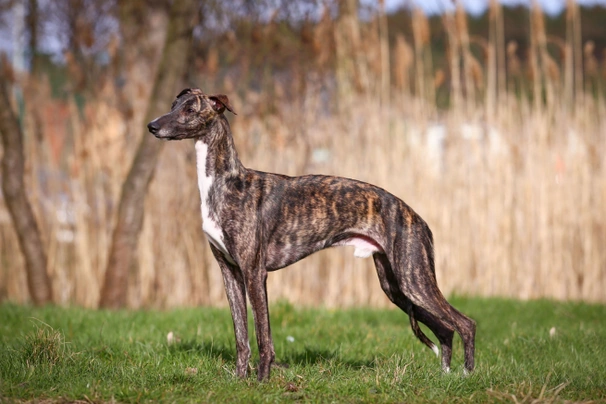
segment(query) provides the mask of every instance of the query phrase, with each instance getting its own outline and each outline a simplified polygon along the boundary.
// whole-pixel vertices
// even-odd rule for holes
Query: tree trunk
[[[123,307],[126,303],[128,275],[136,254],[138,237],[142,227],[144,214],[143,210],[145,194],[152,177],[157,160],[163,144],[145,130],[131,168],[123,185],[118,211],[117,222],[113,233],[104,283],[101,292],[100,307],[115,308]],[[193,0],[175,0],[171,8],[167,35],[163,53],[146,116],[146,122],[150,121],[168,110],[172,98],[181,90],[177,87],[184,77],[189,57],[190,43],[197,13],[197,2]]]
[[[31,75],[37,78],[39,77],[41,70],[41,63],[38,45],[39,21],[40,16],[39,11],[38,0],[29,0],[27,8],[28,8],[26,20],[29,33],[29,48],[31,53],[30,62],[30,69]]]
[[[5,75],[0,75],[0,131],[4,152],[2,163],[2,188],[5,200],[17,234],[20,248],[25,260],[29,293],[35,305],[41,305],[52,301],[52,287],[47,271],[47,258],[42,243],[37,223],[25,191],[24,180],[24,168],[23,135],[16,115],[12,109],[10,101],[8,86],[5,80]]]

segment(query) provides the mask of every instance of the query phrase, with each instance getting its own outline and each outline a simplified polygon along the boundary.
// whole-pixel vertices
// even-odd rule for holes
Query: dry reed
[[[390,65],[385,53],[387,33],[384,16],[380,16],[367,45],[360,36],[364,28],[351,12],[333,24],[325,15],[309,40],[317,71],[297,71],[295,97],[287,97],[279,85],[272,86],[272,97],[279,97],[278,109],[267,110],[268,95],[245,89],[245,84],[217,73],[221,53],[210,52],[202,65],[211,70],[214,82],[207,77],[202,81],[214,91],[226,90],[239,115],[230,118],[239,155],[247,167],[293,175],[316,173],[340,175],[375,183],[405,200],[427,220],[435,236],[437,280],[445,294],[455,294],[606,301],[606,250],[602,247],[606,236],[606,168],[603,162],[606,126],[604,97],[584,91],[578,80],[580,50],[570,51],[578,42],[578,10],[570,3],[564,61],[553,60],[564,73],[563,78],[547,74],[548,50],[539,15],[533,14],[533,34],[538,40],[531,49],[535,79],[550,87],[545,104],[536,101],[543,92],[540,82],[534,89],[534,104],[515,94],[523,83],[515,75],[526,67],[504,43],[500,8],[491,3],[491,33],[486,46],[486,68],[470,53],[470,38],[462,12],[443,17],[449,41],[447,73],[452,92],[450,109],[436,114],[429,25],[423,14],[415,14],[414,39],[398,35]],[[72,102],[65,127],[73,140],[60,164],[55,161],[50,140],[35,140],[33,123],[26,114],[25,126],[28,161],[28,190],[43,231],[57,303],[96,307],[119,190],[137,141],[129,134],[140,117],[124,118],[118,93],[109,83],[100,97],[88,103],[82,114]],[[146,214],[138,249],[138,260],[129,277],[129,307],[170,307],[184,305],[226,305],[221,277],[201,229],[193,145],[188,141],[168,144],[160,158],[144,207]],[[371,260],[355,259],[350,249],[326,250],[268,277],[270,300],[286,300],[307,305],[346,306],[357,305],[388,306],[375,275]],[[0,298],[24,303],[28,298],[22,260],[4,204],[0,203]],[[43,108],[54,103],[45,83],[37,83],[37,98],[28,100],[27,109]],[[336,46],[337,103],[331,89],[332,77],[321,73],[331,67],[331,47]],[[473,81],[473,63],[480,67],[486,91],[478,93]],[[365,60],[364,47],[375,46],[379,60],[378,71],[371,68],[377,60]],[[321,41],[317,34],[329,32],[334,41]],[[238,61],[245,69],[253,62],[245,56]],[[566,97],[555,96],[560,80]],[[586,86],[600,79],[595,74]],[[504,72],[506,53],[509,73]],[[569,108],[572,99],[579,101]]]

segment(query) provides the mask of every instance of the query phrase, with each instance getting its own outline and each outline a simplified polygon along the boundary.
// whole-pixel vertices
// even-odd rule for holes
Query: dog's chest
[[[208,152],[208,146],[199,139],[195,144],[197,160],[197,167],[198,183],[201,199],[201,210],[203,225],[203,230],[212,244],[224,254],[228,261],[234,263],[233,259],[230,255],[224,243],[224,238],[223,233],[217,222],[211,216],[208,200],[210,190],[213,183],[213,177],[207,175],[206,168],[206,163]]]

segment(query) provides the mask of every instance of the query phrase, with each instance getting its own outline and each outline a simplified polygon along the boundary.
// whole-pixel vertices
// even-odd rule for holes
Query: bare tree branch
[[[2,188],[8,209],[18,237],[20,248],[25,260],[29,293],[35,304],[41,305],[52,301],[52,289],[47,270],[47,258],[41,240],[38,226],[25,191],[24,180],[24,168],[23,135],[16,115],[11,106],[6,77],[3,73],[0,77],[0,133],[4,150],[2,162]]]
[[[136,254],[137,243],[144,216],[143,208],[145,195],[163,144],[145,131],[131,168],[123,185],[116,226],[114,230],[100,303],[100,307],[113,308],[123,307],[126,303],[128,274]],[[170,11],[168,31],[163,54],[158,71],[146,117],[146,123],[165,111],[174,95],[179,91],[177,87],[185,75],[191,44],[192,34],[195,23],[197,4],[196,0],[175,0]]]

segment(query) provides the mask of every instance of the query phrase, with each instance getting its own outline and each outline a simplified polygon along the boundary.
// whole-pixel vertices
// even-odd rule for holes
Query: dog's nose
[[[159,125],[154,121],[153,121],[147,124],[149,125],[147,125],[149,132],[150,132],[155,135],[156,134],[157,134],[160,129]]]

